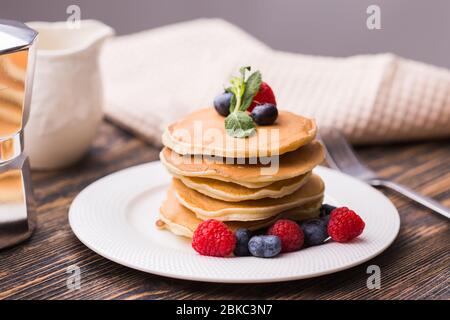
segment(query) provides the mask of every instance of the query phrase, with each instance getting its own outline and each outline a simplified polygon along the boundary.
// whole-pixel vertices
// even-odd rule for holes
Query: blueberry
[[[214,106],[216,110],[220,115],[225,116],[225,117],[229,115],[230,111],[230,106],[231,98],[233,94],[231,93],[226,92],[216,96],[214,100]]]
[[[249,240],[248,248],[251,254],[256,257],[268,258],[273,257],[277,255],[281,252],[281,241],[279,237],[270,235],[263,235],[261,236],[254,236]]]
[[[310,246],[313,246],[321,244],[329,237],[327,230],[327,221],[320,219],[312,219],[304,222],[301,225],[304,235],[305,243]]]
[[[328,204],[322,204],[321,208],[320,209],[320,217],[327,223],[328,223],[330,216],[331,212],[335,209],[337,208],[333,206]]]
[[[278,111],[275,105],[267,103],[268,104],[263,104],[255,106],[251,113],[251,116],[257,125],[270,125],[274,123],[278,116]]]
[[[248,244],[251,237],[251,232],[247,229],[246,229],[240,228],[242,229],[238,229],[235,233],[236,241],[236,245],[234,250],[234,254],[237,256],[249,256],[250,254],[248,247]]]

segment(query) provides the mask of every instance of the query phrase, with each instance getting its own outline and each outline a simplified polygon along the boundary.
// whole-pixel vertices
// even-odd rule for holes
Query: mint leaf
[[[242,67],[239,69],[241,76],[242,81],[245,82],[245,75],[246,71],[250,71],[251,69],[251,67],[249,66],[244,66],[246,67]]]
[[[231,87],[227,87],[229,88],[225,88],[225,92],[233,94],[232,95],[230,101],[230,109],[229,107],[230,113],[234,111],[236,104],[236,98],[233,91]]]
[[[230,112],[233,112],[236,106],[236,102],[237,103],[235,95],[234,94],[231,96],[230,103]]]
[[[257,71],[250,75],[246,82],[245,89],[242,99],[241,106],[239,106],[239,111],[246,111],[251,104],[255,95],[256,95],[259,90],[262,80],[261,72]]]
[[[246,113],[241,111],[234,111],[227,116],[225,120],[225,128],[228,134],[233,137],[238,138],[242,138],[247,137],[253,135],[256,131],[255,125],[252,118]]]
[[[231,85],[230,90],[233,94],[235,99],[234,100],[232,104],[230,104],[230,112],[239,111],[239,108],[241,104],[241,100],[245,90],[245,83],[244,78],[234,77],[230,80]]]

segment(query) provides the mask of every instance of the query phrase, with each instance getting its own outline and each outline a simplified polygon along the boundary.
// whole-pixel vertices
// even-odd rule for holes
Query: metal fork
[[[385,187],[396,191],[412,200],[417,202],[439,214],[443,215],[447,218],[450,218],[450,210],[431,198],[423,196],[406,187],[380,177],[374,172],[367,167],[359,160],[354,151],[347,141],[338,130],[330,128],[321,128],[320,131],[319,138],[323,143],[326,149],[328,164],[333,168],[364,181],[369,184],[375,187]]]

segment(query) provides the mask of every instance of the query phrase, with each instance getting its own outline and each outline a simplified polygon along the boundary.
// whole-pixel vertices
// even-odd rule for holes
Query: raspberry
[[[256,105],[268,103],[268,104],[272,104],[276,106],[276,100],[274,94],[272,90],[268,84],[264,82],[261,83],[261,84],[258,92],[253,99],[252,103],[250,106],[246,111],[251,112]]]
[[[210,218],[209,220],[203,221],[196,229],[193,236],[192,246],[199,254],[207,256],[225,257],[231,254],[235,247],[236,240],[232,231],[222,222]]]
[[[344,243],[342,242],[347,242],[357,237],[363,232],[365,225],[364,221],[353,211],[346,207],[339,207],[341,208],[334,209],[331,213],[329,222],[328,227],[328,234],[334,241]]]
[[[268,234],[271,235],[277,236],[280,238],[282,246],[281,252],[289,252],[299,250],[303,246],[304,240],[304,235],[302,230],[296,222],[290,220],[284,219],[280,219],[268,230]]]

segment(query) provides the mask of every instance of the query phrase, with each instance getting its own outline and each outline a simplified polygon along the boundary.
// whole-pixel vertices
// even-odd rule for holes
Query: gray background
[[[82,17],[99,19],[115,28],[118,34],[125,34],[176,22],[202,17],[221,17],[239,26],[275,49],[311,54],[342,56],[366,53],[393,52],[406,57],[450,68],[450,0],[263,0],[83,0],[0,0],[0,18],[5,18],[23,21],[40,20],[54,21],[67,19],[66,8],[69,4],[76,4],[81,7]],[[366,28],[366,9],[371,4],[378,4],[381,8],[382,29],[371,31]]]

